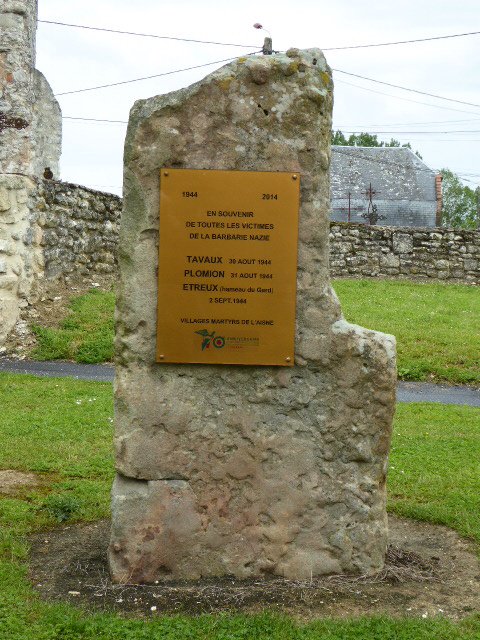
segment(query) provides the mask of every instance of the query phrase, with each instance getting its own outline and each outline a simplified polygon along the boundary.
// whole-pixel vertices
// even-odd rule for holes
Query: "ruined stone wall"
[[[36,276],[43,271],[43,263],[41,247],[41,230],[36,223],[35,217],[36,184],[24,176],[0,175],[0,347],[14,327],[21,309],[35,302],[30,293]]]
[[[47,81],[35,68],[35,38],[37,15],[37,2],[33,0],[3,0],[0,9],[0,173],[40,177],[47,166],[58,176],[58,165],[61,149],[61,114],[59,106]]]
[[[330,223],[330,270],[332,276],[368,277],[372,276],[418,278],[430,278],[480,284],[480,231],[442,228],[424,228],[368,226],[362,224]]]
[[[37,24],[37,0],[2,0],[0,7],[0,347],[18,320],[22,308],[34,303],[37,280],[43,277],[43,251],[41,246],[42,230],[38,223],[37,201],[39,180],[47,167],[58,177],[61,146],[61,110],[48,83],[41,73],[35,69],[35,36]]]
[[[41,72],[34,69],[34,85],[35,101],[32,114],[32,145],[33,149],[32,168],[32,174],[41,178],[44,174],[44,170],[48,167],[55,178],[59,178],[59,159],[61,154],[62,134],[62,119],[60,106],[55,98],[48,82]]]
[[[46,280],[67,276],[78,276],[111,274],[115,271],[116,255],[118,240],[118,228],[122,202],[118,196],[59,181],[42,181],[39,189],[37,205],[39,225],[43,228],[42,249],[44,264],[44,272]]]

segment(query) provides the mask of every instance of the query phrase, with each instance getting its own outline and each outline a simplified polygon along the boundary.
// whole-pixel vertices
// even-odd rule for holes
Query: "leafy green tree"
[[[371,134],[366,132],[362,132],[358,134],[352,134],[347,138],[343,132],[339,130],[335,131],[332,131],[332,136],[331,141],[332,145],[347,146],[379,147],[402,147],[412,149],[411,144],[409,143],[402,144],[397,140],[392,138],[389,142],[379,141],[377,134]],[[422,157],[417,150],[415,153],[420,159]]]
[[[443,177],[442,186],[443,201],[442,212],[442,226],[446,226],[471,229],[476,228],[479,222],[477,214],[477,195],[475,191],[462,183],[459,177],[449,169],[442,169],[440,172]]]

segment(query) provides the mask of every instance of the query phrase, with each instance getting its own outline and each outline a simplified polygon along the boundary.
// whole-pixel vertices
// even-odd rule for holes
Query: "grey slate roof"
[[[408,148],[388,147],[358,147],[332,146],[331,167],[331,199],[345,199],[350,191],[352,197],[361,198],[361,194],[371,184],[378,194],[377,198],[383,200],[422,201],[436,202],[435,181],[435,172],[431,169]]]

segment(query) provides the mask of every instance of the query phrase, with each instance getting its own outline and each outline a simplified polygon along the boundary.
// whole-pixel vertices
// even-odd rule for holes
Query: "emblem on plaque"
[[[210,333],[205,329],[194,332],[204,337],[203,338],[201,348],[202,351],[209,348],[213,344],[214,347],[218,349],[225,346],[225,338],[221,336],[216,336],[214,331]]]

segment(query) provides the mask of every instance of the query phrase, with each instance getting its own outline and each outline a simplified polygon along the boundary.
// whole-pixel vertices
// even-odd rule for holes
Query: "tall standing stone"
[[[114,581],[150,582],[162,578],[194,578],[232,574],[243,578],[268,573],[299,579],[335,572],[372,573],[382,568],[386,546],[385,479],[395,398],[395,338],[346,323],[329,281],[328,248],[329,179],[332,91],[331,73],[320,50],[313,49],[263,57],[241,58],[186,89],[136,103],[132,109],[125,148],[124,203],[120,242],[120,287],[117,311],[115,410],[117,475],[112,492],[113,523],[108,557]],[[159,224],[159,171],[160,167],[297,172],[301,175],[301,194],[297,288],[297,320],[294,368],[155,364],[158,230]]]

